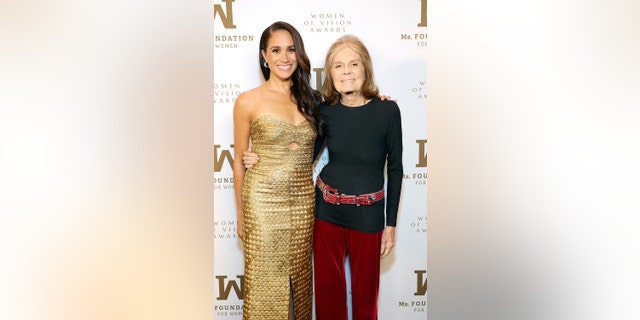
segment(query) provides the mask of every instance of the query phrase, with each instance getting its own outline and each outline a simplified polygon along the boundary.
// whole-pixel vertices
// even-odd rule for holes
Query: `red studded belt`
[[[362,194],[358,195],[352,195],[340,194],[337,189],[331,187],[327,185],[323,182],[319,176],[318,176],[316,180],[316,184],[322,192],[324,201],[328,203],[337,205],[344,204],[355,204],[356,206],[365,205],[371,205],[376,202],[384,198],[384,189],[373,193]]]

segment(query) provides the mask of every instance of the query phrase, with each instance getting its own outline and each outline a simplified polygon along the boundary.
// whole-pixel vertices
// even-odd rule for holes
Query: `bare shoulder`
[[[250,90],[246,91],[242,93],[237,97],[236,102],[235,101],[236,106],[246,106],[250,105],[255,104],[256,101],[258,101],[258,97],[260,94],[259,86],[258,88],[254,88]]]
[[[234,108],[235,112],[247,114],[253,113],[257,109],[259,108],[262,100],[261,97],[262,96],[261,87],[257,87],[250,90],[244,92],[239,95],[236,99]]]

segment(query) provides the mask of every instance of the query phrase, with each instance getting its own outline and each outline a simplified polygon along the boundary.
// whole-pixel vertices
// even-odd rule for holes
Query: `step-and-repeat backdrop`
[[[426,319],[427,289],[427,125],[427,0],[335,0],[313,1],[288,0],[276,1],[242,0],[213,0],[214,79],[213,96],[214,120],[214,267],[212,275],[215,286],[213,307],[216,319],[241,319],[243,302],[243,255],[241,243],[236,234],[236,214],[233,185],[232,163],[234,147],[232,113],[235,100],[239,94],[263,83],[258,63],[258,44],[261,33],[268,25],[279,20],[289,22],[301,32],[312,66],[312,87],[320,88],[324,58],[331,43],[344,33],[358,36],[368,48],[373,59],[375,78],[381,93],[398,101],[402,114],[404,153],[403,160],[405,174],[396,235],[397,244],[391,255],[382,260],[379,319]],[[328,160],[325,152],[316,166],[316,174]]]

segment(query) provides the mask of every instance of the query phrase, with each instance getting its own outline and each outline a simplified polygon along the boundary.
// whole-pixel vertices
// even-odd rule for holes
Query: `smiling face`
[[[297,58],[293,39],[290,33],[285,30],[276,30],[271,36],[267,42],[266,49],[261,51],[262,56],[268,64],[268,68],[270,69],[270,75],[285,80],[290,78],[297,67]]]
[[[344,45],[336,53],[331,66],[331,74],[335,88],[342,96],[354,94],[356,96],[360,94],[365,78],[365,69],[360,55],[348,46]]]

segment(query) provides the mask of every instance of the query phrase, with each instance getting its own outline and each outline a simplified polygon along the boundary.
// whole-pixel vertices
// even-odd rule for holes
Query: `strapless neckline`
[[[293,127],[298,127],[304,124],[309,122],[307,120],[303,120],[303,121],[297,124],[290,123],[290,122],[278,116],[271,114],[265,114],[258,117],[252,121],[252,125],[255,121],[256,122],[262,118],[268,117],[269,118],[273,118],[277,120],[285,123]]]

